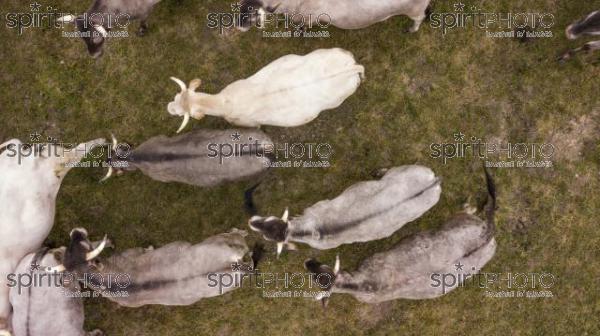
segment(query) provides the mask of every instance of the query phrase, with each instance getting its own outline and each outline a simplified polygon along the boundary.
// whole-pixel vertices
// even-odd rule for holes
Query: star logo
[[[465,5],[466,4],[460,3],[455,3],[454,6],[454,10],[457,11],[464,11]]]
[[[30,140],[33,142],[39,142],[41,139],[41,133],[40,135],[37,131],[31,134],[30,135]]]
[[[235,133],[231,135],[232,140],[235,141],[240,141],[241,139],[241,134],[238,134],[240,133],[236,131]]]
[[[232,5],[231,3],[231,8],[233,12],[239,12],[241,9],[241,4],[239,3],[233,3]]]
[[[238,271],[242,270],[241,269],[241,265],[242,266],[240,263],[236,262],[231,264],[231,269],[233,272]]]
[[[41,265],[38,264],[34,262],[30,266],[30,270],[31,272],[38,271],[41,269]]]
[[[462,271],[463,269],[463,267],[464,265],[460,263],[460,260],[458,263],[454,265],[456,269],[456,271],[460,271],[458,270]]]
[[[30,3],[30,7],[32,11],[39,11],[39,10],[41,6],[39,3],[35,2],[31,4]]]
[[[457,132],[459,133],[455,133],[454,136],[455,141],[463,141],[465,137],[465,136],[466,135],[461,132]]]

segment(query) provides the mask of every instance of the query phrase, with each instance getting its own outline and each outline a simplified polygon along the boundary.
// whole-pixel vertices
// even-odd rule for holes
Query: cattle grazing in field
[[[57,273],[52,274],[46,273],[44,269],[36,270],[35,268],[43,266],[53,267],[57,266],[65,253],[65,248],[48,251],[48,249],[44,248],[37,252],[27,255],[18,265],[14,273],[18,276],[28,275],[32,278],[38,277],[38,283],[24,288],[16,286],[10,289],[10,301],[13,308],[12,323],[14,336],[45,336],[50,335],[73,336],[101,336],[105,334],[99,330],[89,332],[83,331],[84,315],[82,293],[78,282],[61,276]]]
[[[111,29],[117,28],[126,29],[130,22],[138,19],[141,21],[138,33],[139,36],[144,35],[147,30],[147,19],[153,8],[160,0],[95,0],[90,9],[82,15],[77,16],[69,15],[64,16],[58,19],[59,22],[75,24],[77,29],[85,43],[89,53],[92,57],[96,58],[102,55],[105,40],[108,36]]]
[[[361,29],[382,21],[394,16],[405,15],[413,20],[413,24],[407,31],[416,32],[427,15],[430,0],[349,0],[344,1],[326,0],[244,0],[241,4],[242,20],[240,30],[248,30],[254,24],[266,25],[269,20],[267,13],[286,14],[299,25],[330,24],[342,29]]]
[[[595,35],[600,35],[600,10],[588,14],[585,18],[570,25],[566,29],[566,35],[568,39],[573,40],[586,35],[592,36]],[[582,47],[570,50],[560,57],[561,61],[567,60],[577,53],[583,51],[589,51],[600,50],[600,41],[594,41],[584,44]]]
[[[287,209],[282,218],[253,216],[249,221],[250,228],[262,234],[265,239],[277,243],[277,253],[280,254],[284,246],[294,242],[301,242],[318,249],[330,249],[346,244],[376,240],[388,237],[408,223],[420,217],[438,202],[441,191],[440,181],[430,169],[422,166],[412,165],[392,168],[379,180],[360,182],[348,188],[340,195],[332,200],[323,200],[304,210],[302,216],[290,219]]]
[[[234,82],[217,94],[209,94],[194,91],[202,84],[199,79],[193,79],[187,87],[183,81],[174,77],[170,78],[180,86],[181,92],[176,95],[174,101],[168,104],[168,112],[172,115],[184,117],[183,122],[178,132],[184,129],[190,118],[201,119],[206,115],[222,117],[234,125],[246,127],[257,127],[264,125],[291,127],[303,125],[315,119],[322,111],[336,108],[355,92],[360,84],[364,73],[364,67],[358,64],[351,53],[343,49],[335,48],[333,49],[320,49],[303,56],[295,55],[284,56],[267,65],[251,77]]]
[[[259,130],[209,130],[201,129],[170,138],[165,136],[155,136],[132,150],[128,144],[121,144],[113,137],[113,151],[109,160],[109,171],[104,179],[110,178],[114,171],[121,173],[125,171],[139,170],[153,179],[164,182],[178,182],[205,187],[213,186],[226,182],[232,182],[252,178],[267,170],[270,165],[270,154],[273,144],[269,137]]]
[[[346,293],[354,296],[357,300],[368,303],[375,303],[397,299],[426,299],[439,297],[454,289],[467,278],[478,273],[493,256],[496,250],[494,213],[496,209],[496,195],[495,186],[491,176],[486,172],[488,199],[484,209],[485,221],[468,211],[457,214],[436,230],[414,234],[403,239],[391,250],[375,254],[363,261],[357,270],[353,272],[340,271],[339,256],[333,269],[313,259],[306,261],[304,266],[312,273],[329,275],[320,277],[331,280],[323,287],[330,293]],[[323,294],[318,297],[325,305],[329,295]],[[456,281],[446,283],[448,274]]]
[[[14,139],[0,145],[0,202],[3,206],[0,216],[0,269],[0,331],[7,328],[7,323],[11,310],[8,297],[9,292],[6,283],[6,278],[9,273],[13,272],[17,265],[27,254],[32,253],[39,249],[51,230],[54,222],[56,198],[63,179],[73,166],[80,161],[83,157],[97,146],[104,144],[105,139],[99,139],[83,143],[72,149],[53,144],[41,145],[25,145],[21,141]]]

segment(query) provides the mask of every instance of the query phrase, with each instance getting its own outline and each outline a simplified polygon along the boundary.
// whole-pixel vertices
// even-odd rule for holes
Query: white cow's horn
[[[176,133],[179,133],[186,127],[190,120],[190,113],[186,111],[184,115],[183,120],[181,125],[177,131]]]
[[[100,36],[107,37],[108,35],[108,33],[104,27],[100,25],[94,25],[94,28],[102,35]]]
[[[186,91],[187,89],[186,85],[183,81],[179,79],[174,77],[170,77],[171,81],[172,80],[180,86],[182,93]]]
[[[106,246],[107,242],[107,236],[105,235],[102,241],[98,247],[92,251],[88,252],[86,255],[86,260],[89,261],[97,257],[103,250]]]
[[[106,175],[100,182],[103,182],[109,179],[112,175],[114,171],[113,167],[111,166],[109,166],[108,169],[108,171]]]
[[[76,17],[72,15],[66,15],[57,19],[56,21],[62,23],[71,23],[75,21]]]
[[[339,255],[340,254],[336,255],[336,259],[333,271],[336,276],[339,272],[340,268],[340,260]]]
[[[112,132],[111,134],[113,149],[117,147],[118,143],[118,142],[116,138]]]
[[[281,220],[287,223],[289,218],[289,210],[286,206],[286,208],[282,217]]]
[[[53,273],[55,272],[60,273],[65,271],[66,270],[65,266],[61,264],[53,267],[48,267],[47,270],[48,273]]]

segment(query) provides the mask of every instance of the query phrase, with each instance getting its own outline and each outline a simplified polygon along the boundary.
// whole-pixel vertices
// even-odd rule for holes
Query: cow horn
[[[258,9],[259,21],[259,25],[257,26],[261,29],[265,28],[264,27],[264,23],[266,20],[266,12],[262,7]]]
[[[111,136],[113,148],[116,148],[118,144],[118,142],[114,134],[112,133],[111,132]]]
[[[97,257],[103,250],[106,247],[107,243],[107,236],[105,235],[102,241],[98,247],[92,251],[88,252],[86,255],[86,260],[89,261]]]
[[[108,33],[104,27],[100,25],[94,25],[94,29],[100,33],[102,37],[105,37],[105,39],[108,35]]]
[[[289,214],[289,210],[286,206],[286,208],[282,217],[281,220],[287,223],[288,222]]]
[[[103,179],[102,178],[100,182],[103,182],[109,179],[113,174],[114,170],[112,166],[112,165],[108,167],[108,171],[104,178]]]
[[[57,19],[56,21],[60,23],[71,23],[75,21],[76,17],[72,15],[66,15]]]
[[[193,91],[197,89],[202,83],[203,82],[199,79],[197,78],[193,80],[192,80],[189,85],[189,90],[191,90]]]
[[[53,267],[48,267],[47,270],[48,273],[53,273],[55,272],[60,273],[65,271],[66,269],[64,265],[61,264]]]
[[[190,120],[190,113],[186,111],[183,117],[183,120],[181,125],[177,131],[176,133],[179,133],[186,127]]]
[[[175,77],[170,77],[171,81],[172,80],[180,86],[182,93],[188,90],[184,82],[181,80]]]
[[[333,271],[336,276],[339,272],[340,268],[340,260],[339,255],[340,254],[336,255],[336,259]]]
[[[277,257],[278,259],[283,250],[283,248],[285,244],[284,242],[278,242],[277,245]]]

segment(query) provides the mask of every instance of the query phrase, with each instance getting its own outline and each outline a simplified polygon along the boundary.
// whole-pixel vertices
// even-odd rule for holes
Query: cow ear
[[[200,79],[196,78],[197,79],[192,80],[189,85],[189,89],[193,91],[195,91],[199,86],[200,88],[201,83],[202,83]]]

